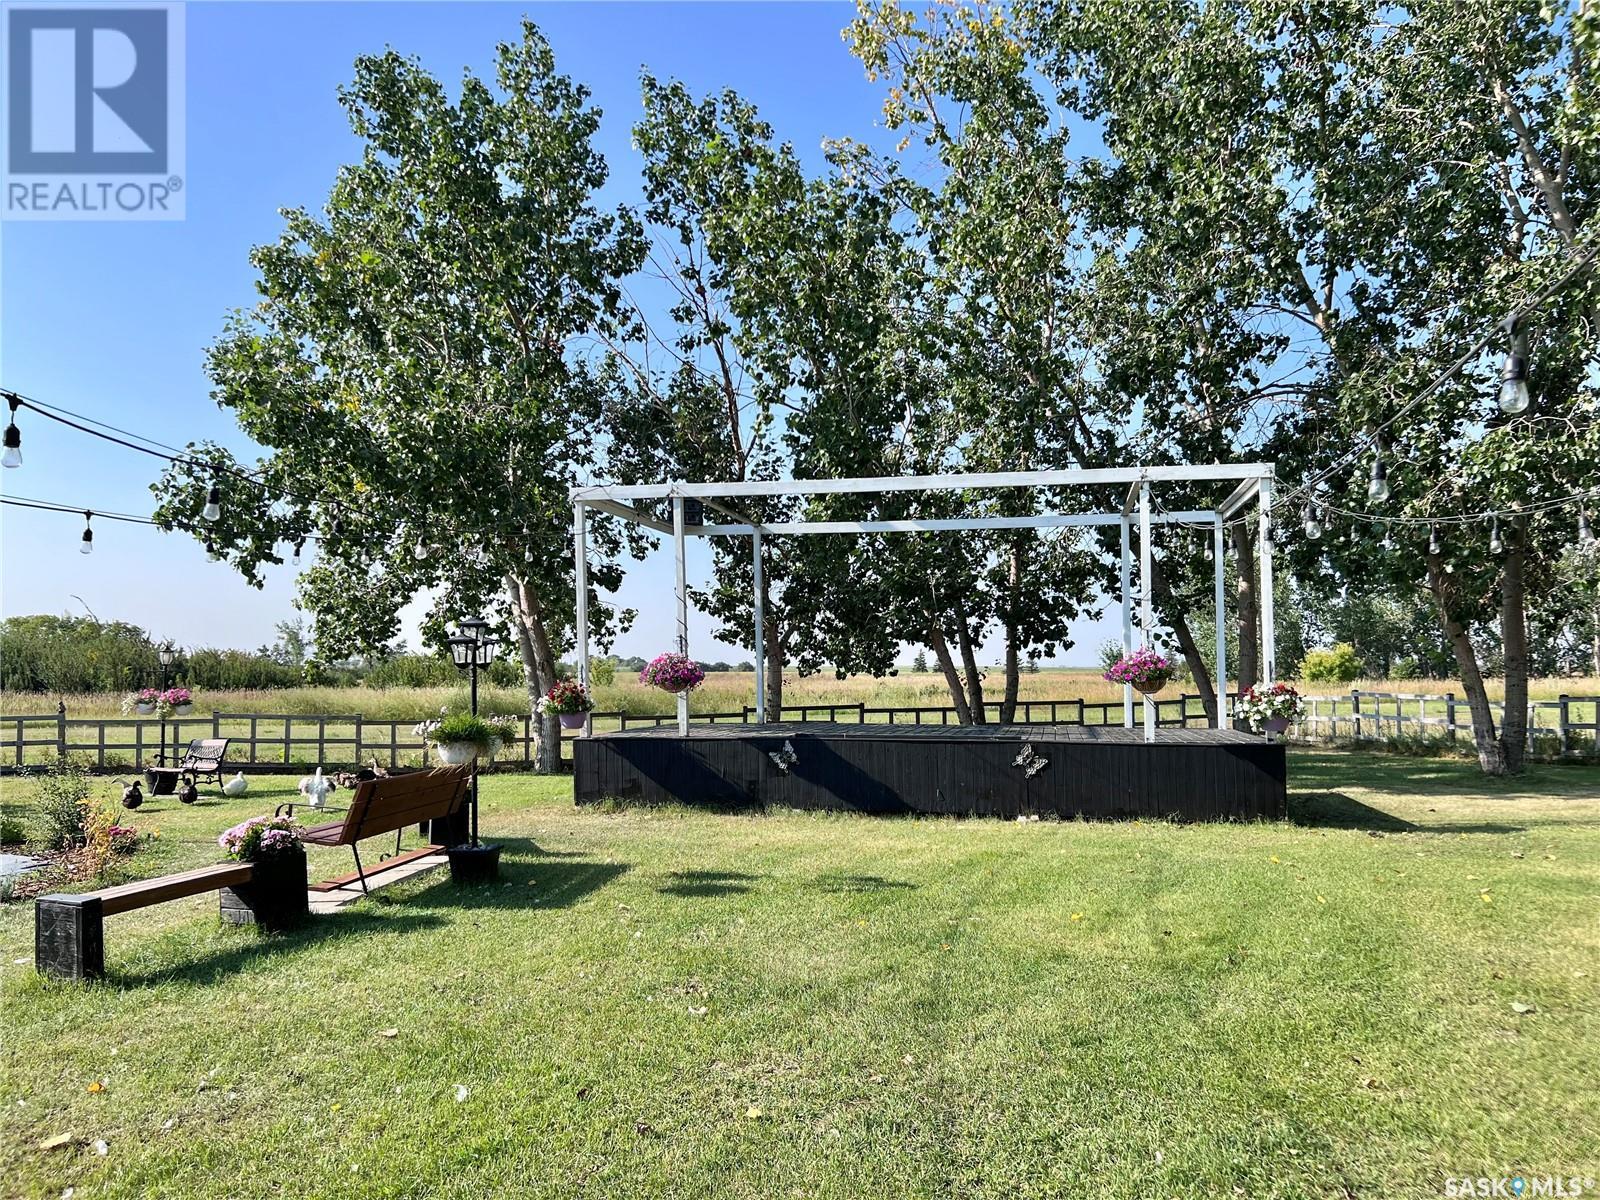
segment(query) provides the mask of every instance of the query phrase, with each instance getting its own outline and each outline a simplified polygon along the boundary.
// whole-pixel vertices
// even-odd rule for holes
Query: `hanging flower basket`
[[[1158,693],[1170,683],[1174,673],[1174,666],[1170,660],[1147,647],[1119,659],[1104,672],[1102,677],[1109,682],[1131,685],[1135,690],[1147,695]]]
[[[537,703],[537,710],[540,715],[554,715],[559,716],[561,727],[571,729],[582,728],[587,714],[593,709],[592,697],[579,681],[567,679],[557,682]]]
[[[649,662],[639,676],[640,682],[671,694],[679,694],[691,690],[704,681],[705,673],[691,658],[673,651],[658,656]]]
[[[191,693],[188,688],[177,687],[172,688],[161,694],[161,699],[176,716],[185,716],[192,712],[193,706]]]

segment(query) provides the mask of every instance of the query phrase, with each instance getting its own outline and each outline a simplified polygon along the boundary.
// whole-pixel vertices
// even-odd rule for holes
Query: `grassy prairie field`
[[[417,719],[464,699],[465,686],[395,689],[307,687],[274,690],[208,691],[196,695],[196,712],[319,714],[359,715],[376,719]],[[852,676],[840,681],[830,676],[785,676],[786,705],[865,704],[872,706],[945,706],[951,702],[941,675],[903,671],[892,677]],[[1120,701],[1122,688],[1104,681],[1097,670],[1048,669],[1021,677],[1022,700],[1081,699],[1091,702]],[[55,713],[58,702],[65,702],[72,717],[120,717],[120,696],[107,694],[54,694],[2,693],[0,711],[6,714]],[[714,672],[690,697],[695,712],[736,712],[755,702],[753,672]],[[597,687],[594,692],[597,709],[638,714],[674,712],[672,696],[639,684],[624,672],[612,685]],[[1464,694],[1460,682],[1436,680],[1358,680],[1348,684],[1297,684],[1307,694],[1348,696],[1351,688],[1425,695]],[[1554,699],[1563,693],[1578,696],[1600,696],[1600,678],[1537,679],[1529,685],[1532,699]],[[494,712],[527,713],[529,699],[520,688],[484,688],[480,697],[485,708]],[[991,671],[989,700],[999,700],[999,671]],[[1489,680],[1491,698],[1501,699],[1501,680]],[[1188,689],[1182,682],[1171,685],[1171,696]]]
[[[43,983],[31,972],[32,906],[0,905],[0,999],[5,1007],[0,1163],[7,1196],[152,1197],[1094,1196],[1437,1197],[1450,1177],[1525,1174],[1600,1177],[1600,768],[1543,765],[1514,780],[1486,780],[1466,763],[1292,751],[1290,821],[1239,825],[862,818],[819,814],[718,815],[681,810],[575,810],[567,779],[487,778],[484,827],[507,847],[502,883],[476,890],[424,876],[284,937],[219,926],[214,896],[178,902],[107,921],[108,981],[87,988]],[[258,778],[247,798],[184,809],[164,799],[130,816],[162,839],[130,862],[142,876],[215,860],[218,830],[277,801],[288,785]],[[348,855],[314,850],[313,872],[346,870]],[[2,780],[9,802],[27,808],[31,784]]]

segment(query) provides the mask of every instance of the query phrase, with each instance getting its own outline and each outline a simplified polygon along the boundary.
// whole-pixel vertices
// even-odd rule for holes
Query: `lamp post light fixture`
[[[176,659],[176,651],[170,639],[157,648],[157,655],[161,670],[161,690],[164,694],[168,689],[170,670]],[[161,743],[158,763],[164,767],[167,762],[167,734],[166,707],[163,703],[161,707]],[[154,793],[154,784],[152,783],[152,793]]]
[[[446,848],[453,880],[457,882],[483,882],[497,877],[501,845],[481,845],[479,838],[479,799],[477,763],[473,760],[469,808],[470,829],[468,842]],[[457,668],[469,673],[470,710],[473,716],[478,716],[478,673],[494,663],[500,640],[488,635],[489,623],[479,618],[466,618],[457,623],[457,633],[447,638],[452,660]]]

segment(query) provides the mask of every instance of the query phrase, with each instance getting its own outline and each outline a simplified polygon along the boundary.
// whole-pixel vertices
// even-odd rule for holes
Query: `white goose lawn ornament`
[[[306,797],[307,806],[318,809],[324,807],[327,795],[337,789],[336,785],[330,780],[324,778],[322,769],[319,765],[314,776],[303,777],[298,786],[299,792]]]
[[[234,778],[223,784],[222,791],[226,797],[236,797],[243,794],[247,789],[249,783],[240,771]]]

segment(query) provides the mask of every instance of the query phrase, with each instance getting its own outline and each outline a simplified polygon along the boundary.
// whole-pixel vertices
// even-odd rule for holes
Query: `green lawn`
[[[1291,761],[1294,821],[1283,825],[1193,826],[575,811],[568,781],[509,777],[486,780],[484,825],[508,846],[502,885],[466,891],[429,876],[278,939],[218,926],[212,896],[108,920],[108,982],[88,988],[41,984],[31,971],[32,906],[0,909],[5,1022],[0,1169],[5,1195],[98,1197],[875,1196],[1442,1196],[1447,1176],[1600,1175],[1600,769],[1543,767],[1510,784],[1485,781],[1462,762],[1295,752]],[[259,779],[247,801],[140,810],[137,824],[162,828],[161,848],[133,860],[145,875],[215,859],[214,833],[275,801],[286,785]],[[343,870],[349,858],[327,851],[312,867]],[[68,1132],[72,1147],[44,1152],[38,1142]]]

